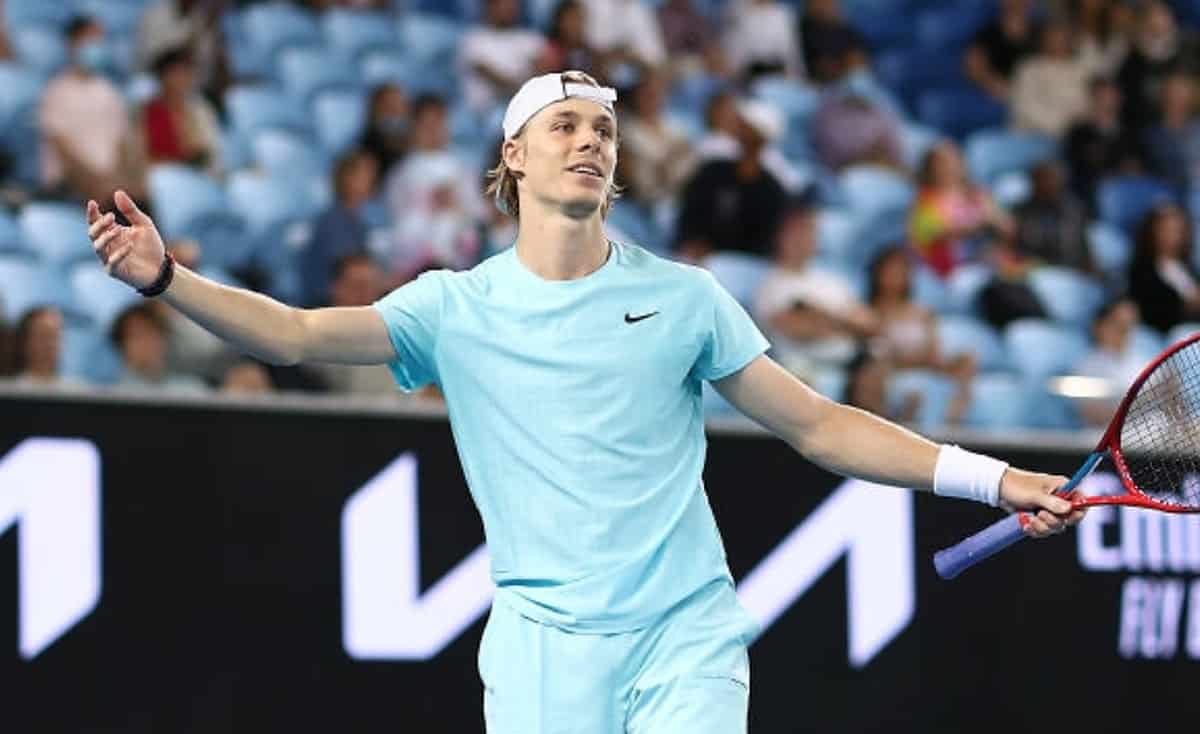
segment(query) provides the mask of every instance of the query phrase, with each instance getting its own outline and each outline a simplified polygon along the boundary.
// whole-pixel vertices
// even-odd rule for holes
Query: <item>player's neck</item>
[[[517,256],[525,267],[545,280],[572,280],[582,278],[603,266],[609,256],[609,245],[603,229],[602,219],[597,215],[581,221],[559,216],[555,217],[533,217],[521,221],[515,247]]]

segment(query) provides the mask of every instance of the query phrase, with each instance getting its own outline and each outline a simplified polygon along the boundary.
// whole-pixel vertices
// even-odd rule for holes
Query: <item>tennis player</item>
[[[938,445],[868,413],[837,404],[812,391],[763,354],[769,345],[743,309],[704,270],[662,259],[635,245],[610,241],[603,220],[613,198],[618,132],[613,106],[617,94],[579,71],[531,78],[511,99],[503,123],[501,162],[492,173],[496,203],[520,223],[515,245],[466,272],[428,272],[369,307],[303,310],[205,279],[171,261],[153,222],[121,191],[114,197],[128,227],[89,201],[87,215],[96,253],[112,276],[168,303],[242,350],[270,363],[324,362],[389,365],[405,391],[435,382],[441,387],[470,491],[482,516],[497,590],[478,658],[489,734],[733,734],[746,731],[749,682],[747,647],[757,629],[739,605],[701,477],[706,448],[701,401],[701,381],[710,381],[730,402],[815,462],[840,474],[1036,512],[1027,532],[1045,537],[1079,520],[1068,502],[1051,494],[1066,478],[1026,472],[950,445]]]

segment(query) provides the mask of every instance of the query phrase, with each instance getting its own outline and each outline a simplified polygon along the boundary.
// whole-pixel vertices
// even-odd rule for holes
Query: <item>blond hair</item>
[[[517,183],[522,174],[509,169],[504,159],[503,148],[506,141],[502,141],[498,164],[487,172],[488,183],[485,192],[489,196],[493,197],[505,212],[519,221],[519,200]],[[602,86],[590,75],[581,71],[567,71],[562,73],[563,79],[568,82],[584,84],[595,87]],[[601,206],[601,217],[606,216],[614,200],[620,196],[622,188],[613,181],[609,184],[605,199]],[[522,126],[511,139],[519,139],[524,134],[526,125]]]

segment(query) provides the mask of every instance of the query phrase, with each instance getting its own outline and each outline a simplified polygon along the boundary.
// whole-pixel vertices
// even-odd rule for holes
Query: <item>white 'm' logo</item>
[[[0,460],[0,534],[19,522],[18,558],[19,594],[19,648],[22,658],[33,659],[95,609],[101,592],[100,461],[95,445],[85,440],[36,438],[25,440]]]

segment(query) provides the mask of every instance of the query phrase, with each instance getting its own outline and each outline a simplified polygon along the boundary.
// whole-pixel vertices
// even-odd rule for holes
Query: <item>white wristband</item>
[[[956,445],[943,444],[940,449],[934,472],[934,493],[943,496],[975,500],[994,506],[998,505],[1001,478],[1008,467],[1007,463],[984,455],[966,451]]]

